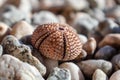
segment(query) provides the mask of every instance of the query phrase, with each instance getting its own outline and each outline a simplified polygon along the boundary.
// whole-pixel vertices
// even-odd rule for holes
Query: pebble
[[[3,52],[3,48],[0,44],[0,56],[2,56]]]
[[[106,74],[100,69],[96,69],[94,73],[93,72],[92,80],[108,80],[108,78]]]
[[[9,26],[2,22],[0,22],[0,43],[4,37],[10,32],[11,28]]]
[[[78,34],[79,37],[83,45],[84,44],[88,41],[86,40],[88,40],[86,36],[82,34]]]
[[[57,67],[53,69],[53,73],[52,71],[51,73],[47,79],[48,80],[71,80],[71,75],[69,70],[64,68],[57,68]]]
[[[9,26],[11,27],[12,26],[17,22],[23,20],[27,21],[29,24],[31,22],[28,14],[26,14],[15,7],[13,6],[7,5],[3,7],[3,11],[0,11],[0,15],[1,13],[0,17],[0,21],[4,22],[5,23]]]
[[[58,23],[59,21],[59,20],[56,15],[49,11],[41,11],[37,13],[35,13],[33,14],[32,19],[32,24],[35,25],[41,25],[47,23],[54,23],[52,22]]]
[[[119,70],[115,72],[114,72],[110,78],[109,80],[120,80],[120,70]]]
[[[14,56],[21,60],[21,61],[26,62],[30,64],[35,66],[39,71],[41,74],[41,75],[45,75],[46,71],[46,67],[35,57],[31,54],[31,50],[29,46],[22,44],[16,39],[18,38],[13,37],[15,36],[9,35],[7,36],[3,39],[3,40],[1,44],[2,44],[3,48],[6,53]]]
[[[39,72],[34,66],[30,65],[27,63],[23,62],[16,58],[10,55],[6,54],[0,57],[0,80],[44,80],[40,73]]]
[[[103,40],[97,45],[100,47],[102,47],[108,45],[115,47],[119,47],[120,45],[119,41],[120,43],[120,34],[118,33],[114,34],[112,33],[107,35],[103,38]]]
[[[104,21],[99,23],[98,31],[103,35],[101,36],[104,36],[110,33],[114,33],[113,32],[115,33],[116,32],[115,29],[120,27],[119,26],[117,23],[115,23],[113,19],[109,18],[105,20]]]
[[[91,32],[89,31],[92,31],[94,27],[97,27],[98,25],[98,21],[90,16],[89,14],[85,13],[77,13],[73,21],[72,26],[76,29],[79,34],[89,35],[87,34]]]
[[[77,11],[83,10],[88,8],[89,4],[88,4],[87,0],[66,0],[65,3],[65,5],[67,9],[71,9]]]
[[[32,34],[34,30],[32,26],[25,21],[20,21],[18,22],[14,25],[13,26],[11,31],[10,34],[13,35],[18,39],[19,39],[25,36],[32,35]]]
[[[115,55],[117,51],[116,50],[116,49],[111,46],[107,45],[101,48],[96,52],[95,57],[97,59],[102,59],[107,60],[111,59],[113,55]]]
[[[87,77],[92,77],[92,75],[95,71],[96,69],[100,69],[106,73],[108,75],[111,73],[112,69],[112,63],[108,61],[102,60],[86,60],[84,61],[78,62],[77,64],[83,72]]]
[[[65,68],[69,70],[71,74],[71,80],[85,80],[85,79],[80,69],[77,65],[72,62],[66,62],[59,65],[60,68]]]
[[[119,70],[120,68],[120,54],[118,54],[112,57],[114,58],[111,59],[112,65],[113,63],[114,70]]]
[[[97,46],[96,40],[95,39],[91,37],[92,38],[89,38],[87,42],[83,45],[83,49],[87,52],[87,55],[93,55],[94,52]]]

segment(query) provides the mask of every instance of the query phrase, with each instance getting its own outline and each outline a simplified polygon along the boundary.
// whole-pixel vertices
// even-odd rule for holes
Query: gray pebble
[[[3,53],[3,48],[0,44],[0,57]]]
[[[95,58],[99,59],[103,59],[107,60],[111,59],[112,56],[116,54],[116,49],[111,46],[107,45],[103,47],[98,50],[95,55]]]
[[[48,80],[71,80],[71,75],[69,70],[64,68],[56,68],[58,67],[54,68],[53,72],[51,72],[51,73],[47,79]]]

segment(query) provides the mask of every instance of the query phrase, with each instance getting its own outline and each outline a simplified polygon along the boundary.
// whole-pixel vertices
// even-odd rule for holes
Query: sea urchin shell
[[[35,31],[34,31],[31,39],[32,45],[36,48],[45,56],[52,59],[59,60],[70,60],[74,59],[81,53],[82,45],[78,36],[76,32],[74,32],[74,31],[69,25],[56,23],[51,23],[49,24],[44,24],[37,27]]]

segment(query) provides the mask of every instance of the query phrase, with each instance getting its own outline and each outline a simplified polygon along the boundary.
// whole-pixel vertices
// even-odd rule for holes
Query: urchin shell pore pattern
[[[52,59],[59,60],[71,60],[75,58],[81,53],[82,45],[78,36],[76,32],[75,33],[69,25],[55,23],[51,23],[49,24],[45,24],[38,26],[36,30],[33,33],[31,40],[33,46],[37,49],[45,56]]]

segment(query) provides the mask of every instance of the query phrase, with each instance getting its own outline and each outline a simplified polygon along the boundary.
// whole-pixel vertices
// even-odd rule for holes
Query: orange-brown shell
[[[31,41],[33,46],[37,49],[45,56],[52,59],[59,60],[70,60],[74,59],[81,53],[82,45],[78,36],[76,32],[75,33],[69,25],[55,23],[51,23],[49,24],[45,24],[38,26],[34,32],[33,33]]]

